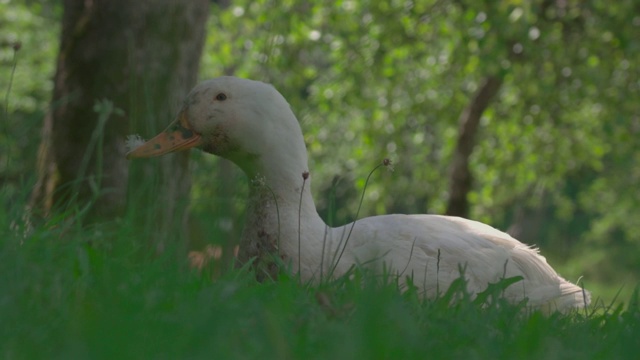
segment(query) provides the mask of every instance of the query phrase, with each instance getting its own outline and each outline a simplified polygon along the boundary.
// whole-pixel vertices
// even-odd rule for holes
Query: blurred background
[[[551,264],[570,281],[582,280],[595,296],[611,300],[619,290],[626,300],[640,278],[640,4],[636,0],[606,1],[549,0],[327,1],[246,0],[234,1],[115,1],[111,2],[0,0],[0,89],[2,108],[0,143],[0,192],[7,224],[15,224],[27,208],[36,228],[58,214],[82,219],[83,223],[116,222],[128,216],[162,234],[151,242],[160,251],[165,241],[183,242],[192,250],[211,244],[230,246],[240,235],[247,186],[242,173],[229,162],[195,151],[141,164],[124,161],[126,135],[136,133],[149,139],[171,121],[188,90],[198,81],[227,74],[271,83],[288,99],[304,130],[318,211],[329,224],[340,225],[353,220],[368,173],[386,157],[393,161],[394,172],[376,171],[366,190],[360,217],[388,213],[447,213],[485,222],[539,248]]]

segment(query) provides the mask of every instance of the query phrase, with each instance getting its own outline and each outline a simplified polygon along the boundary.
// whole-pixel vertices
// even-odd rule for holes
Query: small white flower
[[[255,186],[265,186],[267,182],[267,179],[263,176],[265,175],[258,174],[252,179],[251,180],[251,184],[253,184]]]
[[[257,174],[251,181],[252,185],[256,186],[257,187],[262,187],[266,185],[266,179],[263,175],[259,174]]]
[[[139,135],[135,134],[136,135],[128,135],[125,141],[125,145],[128,152],[133,150],[145,143],[145,140],[141,137]]]

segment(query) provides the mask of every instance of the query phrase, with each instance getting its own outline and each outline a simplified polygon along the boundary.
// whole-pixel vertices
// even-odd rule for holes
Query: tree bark
[[[50,112],[45,118],[38,162],[39,180],[32,194],[31,208],[34,213],[46,216],[53,210],[64,210],[76,215],[88,209],[89,219],[118,217],[123,214],[127,200],[128,183],[132,182],[129,194],[148,194],[133,197],[137,206],[149,206],[154,200],[163,205],[156,215],[162,226],[169,226],[186,203],[175,200],[188,198],[189,182],[185,171],[188,166],[188,154],[178,154],[132,167],[132,173],[154,181],[150,184],[141,185],[143,180],[130,181],[129,164],[125,158],[125,137],[131,133],[153,135],[166,126],[177,112],[182,100],[196,81],[205,35],[205,27],[209,9],[209,0],[180,1],[176,0],[64,0],[61,40]]]
[[[469,217],[469,211],[468,196],[473,184],[473,176],[469,168],[469,158],[475,145],[475,137],[478,130],[480,120],[483,113],[499,90],[502,84],[502,78],[495,76],[490,76],[485,79],[469,104],[460,115],[458,137],[451,168],[450,179],[449,199],[446,214],[452,216]]]

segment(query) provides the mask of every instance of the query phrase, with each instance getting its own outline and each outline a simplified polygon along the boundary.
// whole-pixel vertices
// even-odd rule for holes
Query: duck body
[[[368,217],[338,228],[328,227],[318,214],[310,192],[313,174],[309,172],[306,148],[298,121],[286,101],[275,88],[265,83],[231,77],[221,77],[201,83],[191,91],[177,120],[165,131],[129,153],[127,157],[149,157],[194,147],[231,160],[245,172],[250,180],[250,193],[247,205],[247,216],[240,243],[238,257],[241,262],[253,261],[268,274],[277,271],[273,257],[278,256],[305,280],[315,281],[331,276],[340,276],[354,266],[364,266],[377,272],[400,276],[401,282],[410,279],[428,298],[443,293],[454,280],[464,275],[468,292],[475,295],[501,279],[519,276],[523,279],[505,288],[504,297],[514,303],[526,299],[531,307],[562,311],[587,305],[590,301],[589,293],[560,277],[537,251],[493,227],[463,218],[434,215],[387,215]]]

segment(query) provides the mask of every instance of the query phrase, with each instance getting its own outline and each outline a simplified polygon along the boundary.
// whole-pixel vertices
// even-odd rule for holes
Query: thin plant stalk
[[[389,166],[390,162],[387,158],[385,160],[373,168],[368,175],[365,181],[358,207],[356,213],[354,221],[352,223],[341,251],[339,256],[335,260],[331,273],[332,274],[335,270],[346,249],[349,240],[358,218],[361,209],[368,183],[373,173],[379,168],[383,166]]]
[[[5,121],[8,121],[9,107],[9,99],[15,74],[15,71],[17,67],[17,54],[20,48],[20,44],[17,43],[13,45],[14,52],[13,53],[12,66],[6,93],[5,96],[5,105],[4,109],[5,117]]]
[[[301,188],[299,204],[298,217],[298,274],[300,277],[301,269],[301,212],[302,202],[304,191],[305,186],[310,173],[306,171],[302,173],[303,183]]]

